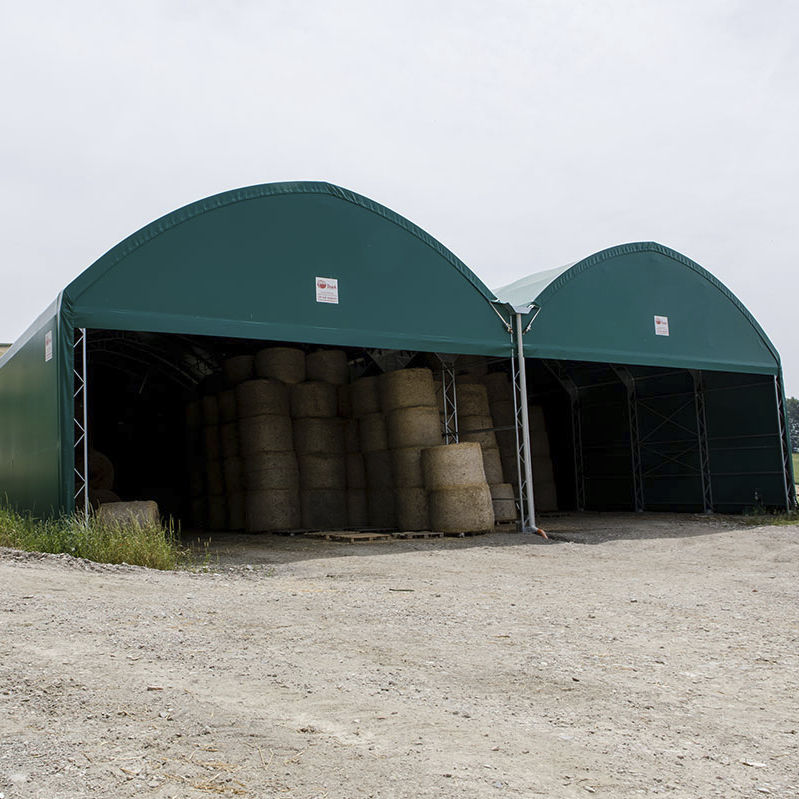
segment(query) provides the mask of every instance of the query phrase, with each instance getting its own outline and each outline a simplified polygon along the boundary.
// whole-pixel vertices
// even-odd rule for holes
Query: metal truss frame
[[[74,454],[75,492],[73,498],[77,506],[78,499],[83,495],[83,507],[84,519],[88,523],[90,513],[89,490],[88,431],[88,391],[87,334],[86,328],[78,328],[76,339],[73,345],[73,371],[74,375],[73,412],[75,431]]]

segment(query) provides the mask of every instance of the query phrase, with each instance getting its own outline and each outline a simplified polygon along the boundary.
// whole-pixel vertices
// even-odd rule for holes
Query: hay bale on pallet
[[[270,347],[260,350],[255,357],[255,372],[258,377],[275,379],[287,384],[293,384],[305,381],[306,377],[306,368],[305,353],[301,349],[286,347]]]
[[[244,487],[248,491],[288,490],[296,492],[299,487],[299,472],[296,452],[292,450],[283,452],[266,452],[257,454],[247,459],[243,472]]]
[[[366,471],[364,457],[360,452],[348,452],[346,455],[346,483],[348,489],[356,489],[360,490],[366,488]]]
[[[345,490],[333,489],[305,489],[300,492],[302,523],[304,528],[309,529],[346,527],[348,523],[347,494]]]
[[[155,525],[160,525],[160,516],[157,503],[153,501],[117,501],[100,504],[96,513],[98,520],[104,523],[114,525],[134,524],[143,527]]]
[[[397,449],[411,447],[428,447],[435,446],[441,443],[441,431],[439,414],[437,408],[430,406],[399,407],[388,414],[387,423],[388,443],[391,449]]]
[[[378,385],[379,378],[375,376],[370,376],[361,378],[351,383],[350,399],[352,407],[352,413],[355,418],[359,418],[373,414],[377,414],[381,412],[381,408]]]
[[[336,418],[303,418],[294,420],[294,447],[298,454],[318,453],[335,454],[345,453],[344,428],[343,420]]]
[[[446,533],[487,532],[493,530],[495,522],[491,494],[488,485],[484,483],[468,486],[461,486],[437,489],[429,492],[430,523],[433,530]]]
[[[367,494],[368,514],[370,526],[377,528],[394,528],[396,525],[395,504],[394,491],[390,488],[382,488],[380,489],[368,489]]]
[[[298,494],[296,490],[276,489],[269,490],[255,490],[247,491],[245,498],[245,529],[249,532],[266,532],[280,530],[290,530],[300,528],[301,518]]]
[[[331,383],[335,385],[342,385],[349,382],[349,371],[346,353],[342,350],[319,350],[306,356],[306,369],[307,379]]]
[[[240,383],[235,390],[236,395],[237,413],[239,419],[265,415],[282,416],[289,416],[289,399],[287,387],[277,380],[260,378]]]
[[[286,415],[278,415],[270,414],[240,418],[238,424],[241,455],[247,458],[262,452],[268,452],[289,451],[293,449],[292,420]]]
[[[292,385],[290,392],[290,400],[291,414],[293,418],[331,418],[337,416],[338,400],[336,386],[330,383],[318,381],[307,381]]]
[[[226,359],[223,363],[222,369],[225,380],[229,386],[235,386],[243,382],[252,378],[254,374],[254,358],[250,355],[239,355]]]
[[[346,495],[347,501],[347,507],[348,527],[355,528],[361,528],[369,526],[369,520],[367,491],[363,489],[352,488],[348,488]]]
[[[387,414],[397,409],[424,406],[437,407],[436,394],[431,370],[426,368],[409,368],[387,372],[380,376],[378,384],[382,411]]]
[[[428,497],[425,487],[404,487],[395,489],[394,494],[395,503],[396,525],[400,531],[418,531],[430,529],[430,521]]]

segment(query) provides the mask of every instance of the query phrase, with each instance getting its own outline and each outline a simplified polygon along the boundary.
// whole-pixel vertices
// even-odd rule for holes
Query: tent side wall
[[[48,516],[67,508],[67,486],[62,477],[61,446],[63,383],[59,376],[64,360],[63,344],[59,324],[59,303],[55,302],[47,309],[0,361],[0,493],[13,507],[31,512],[38,516]]]

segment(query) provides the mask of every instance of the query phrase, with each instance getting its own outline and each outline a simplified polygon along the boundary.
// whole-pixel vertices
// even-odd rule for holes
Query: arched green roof
[[[524,313],[531,327],[525,337],[525,352],[532,357],[775,374],[779,372],[779,355],[758,323],[736,296],[704,268],[680,253],[654,242],[636,242],[612,247],[563,267],[533,274],[496,290],[496,297]],[[658,325],[661,335],[656,334],[655,317],[667,318],[668,323]]]
[[[491,304],[493,295],[461,260],[422,229],[387,208],[360,195],[325,182],[295,182],[258,185],[230,191],[192,203],[149,224],[117,245],[81,274],[63,291],[62,312],[74,327],[167,332],[384,348],[506,355],[509,351],[508,335]],[[338,304],[316,301],[317,277],[337,279],[339,295]]]

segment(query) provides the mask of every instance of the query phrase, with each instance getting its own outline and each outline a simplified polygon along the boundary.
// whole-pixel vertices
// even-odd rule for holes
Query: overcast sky
[[[0,340],[13,341],[65,284],[111,246],[144,224],[188,202],[232,187],[282,180],[327,180],[363,193],[408,217],[452,249],[492,288],[535,270],[561,265],[622,241],[656,240],[690,256],[726,283],[754,313],[782,354],[788,394],[799,394],[796,324],[799,151],[799,2],[711,0],[549,2],[540,0],[410,2],[286,0],[45,2],[0,0],[0,137],[2,164],[0,187]]]

